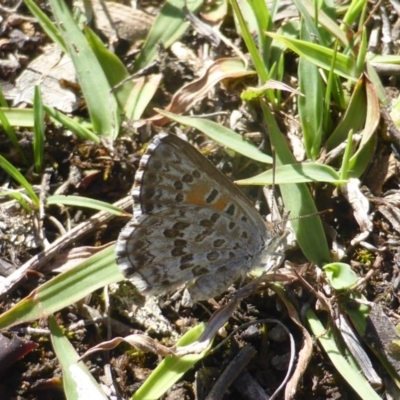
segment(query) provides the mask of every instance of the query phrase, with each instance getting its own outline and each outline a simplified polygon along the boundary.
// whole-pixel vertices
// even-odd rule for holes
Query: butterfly
[[[222,293],[234,282],[255,267],[263,263],[266,256],[274,252],[284,236],[281,228],[276,224],[265,222],[246,196],[235,185],[192,145],[175,135],[166,133],[159,133],[154,137],[140,161],[132,193],[134,201],[134,217],[121,231],[115,249],[116,261],[124,275],[144,294],[151,295],[165,294],[185,285],[190,303],[213,298]]]

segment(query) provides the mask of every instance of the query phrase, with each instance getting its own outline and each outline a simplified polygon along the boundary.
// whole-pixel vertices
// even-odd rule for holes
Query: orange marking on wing
[[[205,188],[198,187],[199,190],[194,191],[193,189],[191,192],[186,193],[188,203],[198,205],[211,207],[219,211],[224,211],[228,203],[228,199],[222,197],[215,202],[211,204],[208,204],[205,199],[206,197],[205,193],[209,193],[209,187]]]
[[[205,205],[206,203],[204,197],[201,193],[191,191],[193,192],[187,193],[187,203],[191,204],[200,205]]]
[[[218,201],[212,204],[212,207],[222,212],[223,211],[224,211],[228,203],[227,199],[221,197]]]

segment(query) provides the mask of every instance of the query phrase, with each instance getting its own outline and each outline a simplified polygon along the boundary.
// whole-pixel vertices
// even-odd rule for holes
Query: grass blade
[[[139,389],[135,393],[132,399],[134,400],[157,399],[164,395],[182,376],[207,354],[209,349],[207,349],[200,354],[195,354],[184,356],[179,358],[174,356],[168,356],[162,361]],[[176,346],[185,346],[194,342],[198,339],[204,330],[205,326],[204,324],[200,324],[190,330],[177,342]]]
[[[245,139],[240,135],[229,129],[214,122],[204,119],[181,116],[161,110],[156,110],[161,114],[179,123],[196,128],[217,142],[237,152],[238,153],[257,161],[265,163],[272,163],[272,158],[259,150],[250,142]]]
[[[34,111],[34,128],[33,149],[34,157],[35,171],[39,174],[42,170],[43,166],[44,146],[45,139],[44,112],[43,105],[40,88],[39,86],[35,86],[34,97],[34,103],[33,107]]]
[[[17,324],[24,323],[40,319],[62,309],[83,298],[94,291],[107,285],[123,280],[124,278],[115,262],[114,246],[110,246],[100,251],[78,266],[55,277],[41,286],[0,316],[0,329],[12,326]]]
[[[64,392],[68,400],[69,399],[81,399],[102,400],[107,400],[107,396],[103,392],[101,388],[90,373],[83,361],[76,362],[79,356],[72,345],[63,333],[59,326],[58,326],[54,317],[50,316],[48,321],[51,334],[51,339],[55,353],[60,363],[63,373],[63,380]]]
[[[330,254],[320,217],[316,215],[317,210],[307,185],[301,184],[295,184],[281,185],[280,188],[286,209],[290,211],[292,219],[291,223],[300,247],[307,258],[318,265],[321,265],[330,261]],[[278,165],[287,164],[294,164],[295,160],[288,147],[268,107],[261,101],[261,105],[270,133],[272,143],[276,151]],[[296,219],[302,215],[314,215],[315,217]]]
[[[117,102],[114,96],[111,92],[111,88],[106,76],[87,40],[74,21],[70,12],[63,0],[49,0],[59,28],[66,42],[70,55],[75,67],[79,82],[85,98],[94,129],[97,133],[107,137],[117,137],[120,124],[119,119]]]
[[[135,71],[145,67],[155,59],[158,51],[158,47],[161,43],[164,48],[168,48],[172,44],[178,40],[185,32],[189,26],[189,23],[186,19],[182,9],[186,5],[190,12],[195,12],[202,6],[203,2],[202,0],[194,0],[186,2],[185,0],[167,0],[162,7],[149,33],[142,50],[135,64]]]
[[[36,194],[31,185],[21,173],[18,169],[17,169],[9,162],[2,156],[0,154],[0,167],[10,175],[20,186],[24,187],[28,195],[32,201],[35,207],[39,208],[39,199]]]
[[[71,206],[90,208],[94,210],[102,211],[106,211],[117,216],[126,216],[125,211],[108,203],[94,199],[78,196],[71,195],[67,196],[63,195],[56,195],[50,196],[47,200],[47,205],[61,204]]]
[[[306,312],[306,317],[311,329],[326,352],[336,369],[359,396],[364,400],[379,400],[381,398],[373,389],[366,380],[359,372],[360,371],[354,369],[341,354],[335,342],[331,329],[326,329],[321,323],[313,311],[309,307]]]

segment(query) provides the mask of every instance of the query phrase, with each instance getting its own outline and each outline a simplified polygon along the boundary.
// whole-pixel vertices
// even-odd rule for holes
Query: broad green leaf
[[[351,158],[349,162],[349,177],[360,177],[370,163],[374,153],[377,139],[377,136],[375,132],[378,126],[380,119],[380,106],[378,96],[374,86],[369,79],[365,78],[365,83],[367,98],[367,112],[365,126],[360,144],[356,153]]]
[[[152,99],[155,93],[159,87],[162,78],[162,74],[155,74],[153,75],[145,76],[138,79],[129,95],[125,105],[124,106],[125,114],[127,118],[133,120],[137,120],[141,118],[146,108]]]
[[[365,84],[363,76],[358,81],[354,88],[349,104],[336,128],[329,138],[326,144],[327,151],[330,151],[342,143],[346,140],[350,130],[357,132],[362,129],[365,123],[367,103],[366,101]]]
[[[129,77],[129,73],[125,66],[119,58],[105,47],[99,38],[95,35],[91,29],[85,27],[85,34],[89,44],[98,60],[111,88],[112,88],[124,81],[123,85],[114,90],[113,91],[117,100],[119,105],[119,109],[124,109],[125,105],[134,86],[134,84],[131,80],[127,79]]]
[[[348,264],[336,262],[338,263],[334,263],[326,264],[323,268],[332,287],[336,290],[340,290],[347,289],[356,284],[357,280],[357,275],[351,268]]]
[[[322,141],[322,131],[324,111],[324,86],[317,66],[313,63],[304,58],[300,58],[298,71],[299,83],[299,89],[303,96],[298,96],[298,101],[299,113],[303,135],[305,148],[308,159],[315,160],[318,158]],[[302,39],[306,39],[310,41],[311,39],[306,28],[302,24]]]

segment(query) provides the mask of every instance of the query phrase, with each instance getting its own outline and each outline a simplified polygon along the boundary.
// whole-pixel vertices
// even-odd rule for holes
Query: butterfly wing
[[[164,293],[184,284],[192,288],[191,294],[193,301],[204,300],[220,293],[258,262],[264,250],[275,234],[268,229],[259,214],[241,191],[212,164],[192,146],[175,135],[161,133],[154,138],[140,162],[132,192],[135,204],[134,217],[121,232],[116,247],[116,259],[125,276],[133,282],[141,292],[152,294]]]

